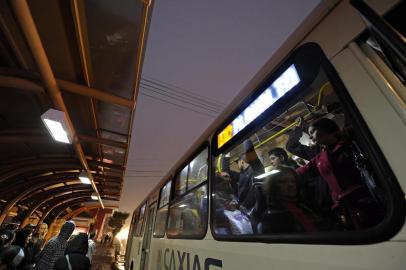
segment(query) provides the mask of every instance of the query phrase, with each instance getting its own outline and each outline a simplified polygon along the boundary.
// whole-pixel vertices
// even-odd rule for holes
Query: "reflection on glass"
[[[214,230],[217,235],[246,235],[282,233],[316,233],[320,231],[343,231],[360,230],[372,227],[382,221],[386,208],[386,196],[376,180],[376,173],[368,157],[361,134],[351,117],[344,109],[331,84],[322,69],[305,96],[283,109],[281,114],[269,120],[253,134],[231,150],[216,157],[216,174],[213,187],[214,221]]]
[[[171,187],[172,181],[170,181],[162,188],[160,197],[159,208],[165,205],[169,202]]]
[[[154,231],[153,236],[156,237],[163,237],[165,233],[167,217],[168,210],[168,206],[165,206],[157,211],[157,213]]]
[[[146,205],[145,203],[141,208],[140,210],[139,217],[136,229],[136,234],[137,236],[141,236],[141,235],[143,231],[144,217]]]
[[[167,235],[171,236],[199,236],[203,234],[206,229],[207,213],[207,190],[206,186],[201,186],[203,187],[198,188],[187,194],[178,200],[171,204],[169,216]]]
[[[201,183],[207,180],[208,166],[207,167],[208,154],[208,150],[207,148],[197,156],[189,165],[190,166],[190,170],[188,180],[188,190],[189,190]]]
[[[186,191],[187,187],[187,180],[188,170],[189,166],[187,166],[177,175],[176,179],[175,190],[175,195],[180,196],[178,195],[182,195]]]

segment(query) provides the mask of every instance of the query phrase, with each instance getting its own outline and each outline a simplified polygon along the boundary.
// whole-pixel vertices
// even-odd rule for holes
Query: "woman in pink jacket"
[[[351,142],[342,138],[340,130],[336,123],[332,120],[326,118],[322,118],[311,124],[308,129],[309,136],[313,143],[321,147],[321,151],[304,166],[297,169],[297,173],[304,178],[308,177],[321,176],[327,183],[330,191],[330,195],[333,203],[332,209],[342,225],[347,229],[360,229],[370,227],[376,224],[381,218],[378,213],[377,205],[372,198],[366,186],[356,165]]]

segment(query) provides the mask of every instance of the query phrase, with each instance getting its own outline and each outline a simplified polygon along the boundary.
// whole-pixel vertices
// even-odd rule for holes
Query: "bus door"
[[[141,261],[140,270],[144,270],[148,269],[148,264],[150,249],[154,220],[156,209],[156,203],[153,203],[149,208],[146,226],[143,240],[141,257]]]

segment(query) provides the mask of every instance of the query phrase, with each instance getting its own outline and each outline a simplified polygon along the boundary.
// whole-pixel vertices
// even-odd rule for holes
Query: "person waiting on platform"
[[[31,241],[32,239],[32,232],[31,230],[27,228],[23,228],[16,231],[16,236],[13,245],[15,245],[19,247],[23,250],[24,254],[24,258],[17,268],[18,269],[24,270],[33,269],[34,265],[32,249]]]
[[[36,261],[38,256],[40,253],[45,243],[45,237],[48,231],[48,225],[45,223],[41,223],[39,227],[39,230],[33,234],[32,239],[32,254],[34,261]]]
[[[69,241],[65,252],[65,256],[60,257],[55,263],[54,270],[86,270],[90,269],[90,259],[86,256],[88,252],[88,237],[86,233],[80,233],[73,238],[73,239]]]
[[[66,221],[62,227],[58,236],[54,237],[48,241],[41,253],[40,253],[38,261],[35,268],[37,270],[46,270],[53,269],[54,265],[56,261],[59,257],[63,256],[68,243],[67,241],[73,232],[75,228],[75,223],[72,221]]]

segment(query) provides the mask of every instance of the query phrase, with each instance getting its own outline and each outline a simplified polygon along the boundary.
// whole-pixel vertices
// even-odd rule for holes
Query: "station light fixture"
[[[58,110],[52,109],[50,109],[40,116],[43,122],[55,141],[61,142],[64,143],[71,144],[72,142],[69,132],[67,130],[66,118],[64,112]]]
[[[94,200],[98,200],[97,192],[96,194],[95,192],[91,194],[91,199]]]
[[[90,180],[87,172],[83,170],[79,175],[79,177],[80,181],[84,184],[90,185],[91,183],[91,181]]]

